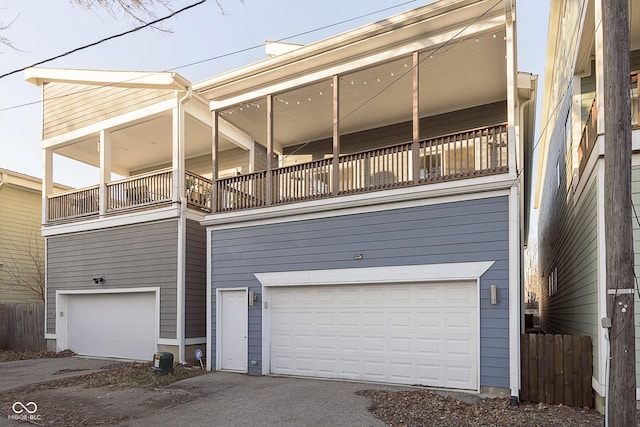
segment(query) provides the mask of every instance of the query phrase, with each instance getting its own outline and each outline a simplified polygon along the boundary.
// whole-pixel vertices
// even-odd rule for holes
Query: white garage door
[[[478,382],[478,345],[477,282],[459,283],[317,286],[272,288],[270,296],[271,318],[270,352],[271,373],[280,374],[374,381],[476,390]]]
[[[128,293],[68,295],[67,307],[68,317],[68,345],[71,350],[82,355],[113,357],[142,360],[151,360],[156,351],[155,340],[156,331],[155,324],[156,315],[155,292],[133,292]]]

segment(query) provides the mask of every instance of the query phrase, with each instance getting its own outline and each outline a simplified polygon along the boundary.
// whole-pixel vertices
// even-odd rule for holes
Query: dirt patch
[[[521,403],[516,407],[511,406],[509,398],[484,398],[475,403],[467,403],[453,397],[440,396],[430,391],[406,391],[396,392],[376,390],[364,390],[356,393],[371,399],[370,412],[390,426],[434,426],[449,427],[472,426],[526,426],[601,427],[604,423],[604,417],[595,410],[588,408],[574,408],[561,405],[552,405],[533,403]]]
[[[39,359],[44,358],[50,358],[71,357],[75,355],[74,351],[66,350],[59,352],[45,351],[41,352],[25,351],[0,350],[0,363],[5,362],[23,360]]]
[[[167,386],[177,381],[206,373],[202,369],[176,366],[173,373],[162,375],[155,374],[152,370],[152,363],[121,362],[108,365],[100,371],[23,387],[0,393],[0,416],[5,417],[13,414],[12,406],[16,402],[35,402],[37,406],[38,424],[64,426],[117,424],[130,419],[143,416],[148,413],[189,402],[201,396],[200,391]]]

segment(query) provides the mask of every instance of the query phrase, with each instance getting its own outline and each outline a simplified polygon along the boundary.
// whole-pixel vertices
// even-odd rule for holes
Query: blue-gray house
[[[517,72],[514,1],[442,0],[306,46],[279,46],[285,52],[193,85],[194,93],[208,101],[212,112],[213,158],[211,210],[200,223],[207,229],[207,367],[218,370],[385,382],[504,393],[517,398],[519,391],[519,338],[521,330],[521,264],[528,179],[524,163],[532,140],[536,77]],[[239,153],[236,161],[226,154],[231,146]]]

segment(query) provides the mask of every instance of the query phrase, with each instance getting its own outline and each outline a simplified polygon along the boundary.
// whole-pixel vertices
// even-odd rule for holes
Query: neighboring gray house
[[[528,179],[521,171],[532,143],[536,76],[517,73],[513,1],[444,0],[299,48],[195,84],[193,92],[208,100],[213,114],[213,205],[201,223],[207,227],[208,368],[258,374],[275,374],[374,381],[504,393],[518,399],[522,293],[521,264]],[[249,137],[244,151],[253,162],[249,172],[224,178],[220,173],[227,170],[228,125]]]
[[[596,408],[603,411],[606,394],[608,340],[599,320],[606,316],[607,293],[605,249],[604,203],[606,192],[604,185],[604,158],[606,154],[607,134],[604,128],[604,74],[602,14],[599,0],[566,1],[552,0],[551,5],[545,84],[541,120],[541,134],[535,203],[539,210],[539,267],[542,285],[540,292],[540,326],[547,332],[591,336],[593,345],[593,384]],[[638,99],[638,76],[640,72],[640,0],[629,2],[631,38],[631,95],[631,114],[633,153],[632,162],[632,199],[636,212],[640,212],[640,105]],[[636,256],[636,271],[640,268],[639,225],[634,219],[634,244]],[[637,357],[636,376],[640,371],[640,345],[636,344]],[[636,325],[640,320],[640,312],[636,309]],[[636,327],[636,343],[640,337]]]

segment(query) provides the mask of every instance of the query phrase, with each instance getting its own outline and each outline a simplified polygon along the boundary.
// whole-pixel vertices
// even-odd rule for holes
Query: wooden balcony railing
[[[414,156],[415,143],[409,142],[373,150],[340,156],[338,160],[338,182],[333,182],[333,159],[327,159],[270,170],[270,177],[266,171],[222,179],[215,181],[216,200],[215,211],[219,212],[240,210],[273,205],[329,197],[334,194],[333,188],[337,185],[337,195],[343,195],[457,179],[508,172],[507,125],[497,125],[421,141],[417,144],[418,154]],[[419,168],[419,181],[414,183],[414,169]],[[267,181],[272,183],[267,189]]]
[[[188,206],[206,211],[210,211],[211,207],[212,181],[208,179],[191,172],[187,171],[185,175],[185,187],[186,191],[185,195]]]
[[[578,156],[579,172],[581,176],[584,169],[595,144],[597,137],[597,99],[594,98],[591,108],[584,127],[578,149]]]
[[[172,185],[173,181],[171,168],[159,170],[107,183],[105,213],[110,214],[124,213],[136,209],[150,208],[171,203],[173,199]],[[48,223],[80,220],[89,217],[97,217],[100,213],[99,185],[48,196]],[[189,207],[209,212],[211,207],[212,181],[191,172],[185,172],[185,197]]]
[[[156,171],[107,183],[107,212],[110,212],[163,203],[171,202],[172,198],[172,170],[169,168],[160,171]]]
[[[48,220],[53,221],[86,217],[99,214],[99,186],[92,186],[86,188],[75,190],[48,196]]]

